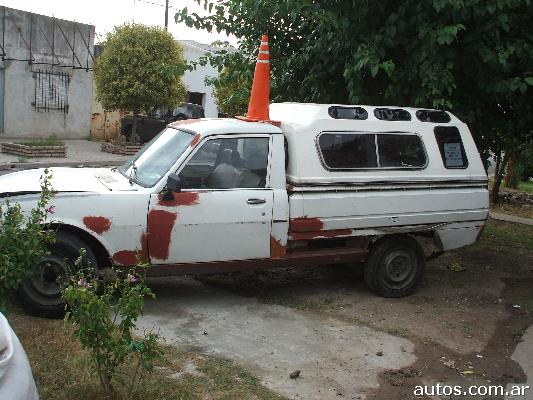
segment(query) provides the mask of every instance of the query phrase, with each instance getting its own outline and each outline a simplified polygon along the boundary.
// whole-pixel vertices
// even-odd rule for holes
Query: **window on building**
[[[45,111],[58,110],[67,113],[69,108],[68,101],[68,90],[70,78],[69,74],[60,72],[44,71],[38,71],[34,73],[35,81],[35,92],[33,105],[37,111]]]
[[[205,93],[197,92],[187,92],[187,102],[190,103],[196,104],[202,106],[203,106]]]
[[[418,135],[403,133],[324,133],[319,136],[318,145],[324,166],[328,169],[366,169],[389,168],[397,169],[410,168],[424,168],[427,163],[427,156],[421,139]]]
[[[258,138],[228,138],[207,140],[186,164],[179,174],[184,189],[220,189],[243,188],[262,188],[266,186],[269,146],[269,138],[265,137]]]
[[[434,132],[444,165],[445,167],[450,169],[457,168],[468,168],[468,162],[466,154],[459,130],[455,127],[435,127]]]

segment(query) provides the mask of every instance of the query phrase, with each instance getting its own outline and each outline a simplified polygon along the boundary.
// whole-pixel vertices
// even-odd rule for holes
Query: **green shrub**
[[[48,146],[62,146],[65,144],[63,140],[59,139],[58,137],[54,135],[50,135],[50,136],[46,138],[42,138],[30,139],[19,142],[19,143],[24,145],[33,147]]]
[[[159,335],[152,332],[144,332],[142,339],[134,337],[135,323],[142,311],[145,297],[154,297],[153,293],[145,284],[145,280],[147,265],[138,261],[137,265],[125,276],[115,273],[113,279],[105,283],[92,280],[93,273],[82,272],[64,289],[63,296],[67,306],[67,313],[65,319],[74,325],[74,334],[85,349],[89,351],[92,368],[99,378],[101,386],[109,397],[113,397],[115,384],[119,383],[129,388],[130,397],[143,373],[152,371],[155,362],[162,354],[157,342]],[[129,362],[131,358],[135,359],[136,368],[133,376],[126,376],[120,367]],[[81,271],[83,252],[76,264]]]
[[[18,287],[21,282],[32,274],[33,268],[43,256],[48,254],[48,245],[55,241],[55,231],[46,228],[46,222],[49,214],[53,213],[53,207],[47,207],[50,200],[53,196],[53,192],[51,184],[51,173],[46,169],[40,179],[41,185],[41,190],[37,204],[26,216],[22,210],[20,204],[14,203],[7,200],[0,204],[0,311],[4,312],[9,297],[12,291]]]

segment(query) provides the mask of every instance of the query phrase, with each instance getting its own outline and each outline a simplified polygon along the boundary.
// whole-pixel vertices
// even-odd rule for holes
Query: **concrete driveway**
[[[387,369],[399,369],[413,363],[416,358],[413,354],[414,346],[410,341],[373,329],[311,312],[299,311],[285,306],[261,303],[254,298],[244,297],[185,278],[159,278],[149,281],[158,299],[147,303],[144,317],[139,321],[138,328],[150,330],[156,325],[167,343],[188,347],[202,353],[235,360],[257,375],[266,386],[291,398],[320,399],[337,399],[341,396],[350,399],[364,399],[365,390],[378,387],[378,374]],[[302,371],[299,378],[291,379],[290,374],[296,370]]]

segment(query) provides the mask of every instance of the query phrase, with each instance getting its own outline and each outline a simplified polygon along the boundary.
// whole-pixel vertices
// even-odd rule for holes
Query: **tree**
[[[128,110],[133,112],[134,118],[131,140],[139,140],[136,134],[137,116],[140,112],[149,112],[159,106],[173,107],[184,99],[186,91],[181,79],[186,67],[182,48],[169,33],[158,27],[152,27],[139,24],[125,24],[114,28],[112,32],[107,34],[103,47],[103,53],[95,62],[94,71],[96,86],[97,98],[106,110]]]
[[[183,8],[176,15],[176,20],[201,29],[223,31],[239,38],[239,50],[247,59],[256,53],[259,35],[269,33],[272,64],[272,97],[274,101],[298,101],[331,103],[404,104],[450,110],[470,125],[480,151],[486,160],[490,151],[499,156],[504,171],[507,158],[500,155],[520,151],[521,145],[532,142],[533,102],[533,35],[529,27],[532,16],[531,0],[404,0],[400,1],[334,0],[323,2],[311,0],[286,0],[275,2],[264,0],[222,0],[212,4],[206,0],[196,0],[212,14],[202,17]]]
[[[204,65],[210,63],[217,66],[220,74],[216,77],[210,77],[206,78],[206,84],[213,87],[213,95],[220,112],[233,116],[242,115],[246,115],[250,94],[250,89],[253,78],[253,64],[254,60],[247,58],[240,52],[235,51],[230,47],[228,42],[214,42],[212,45],[221,49],[216,53],[208,53],[200,59],[200,65]]]

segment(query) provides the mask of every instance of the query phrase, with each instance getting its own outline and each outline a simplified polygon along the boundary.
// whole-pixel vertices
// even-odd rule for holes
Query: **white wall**
[[[218,117],[218,108],[212,94],[212,87],[205,85],[205,77],[214,77],[218,76],[218,70],[209,64],[205,66],[197,66],[196,70],[190,71],[186,71],[183,77],[183,80],[189,92],[196,92],[205,93],[203,106],[204,108],[206,117]],[[189,43],[180,41],[184,49],[184,57],[189,62],[195,61],[198,62],[200,57],[204,55],[206,51]]]
[[[53,134],[63,138],[88,138],[90,129],[91,106],[93,77],[92,73],[92,60],[83,40],[87,42],[89,48],[92,53],[94,34],[94,26],[67,21],[7,8],[5,8],[5,17],[0,23],[6,24],[0,28],[5,32],[5,60],[0,67],[5,69],[5,81],[3,113],[3,131],[0,135],[15,137],[45,137]],[[60,72],[68,74],[70,81],[67,94],[68,102],[68,113],[58,109],[37,110],[34,106],[37,71]],[[28,63],[30,42],[34,61]],[[75,57],[73,56],[70,44],[75,48]],[[52,53],[51,42],[53,38],[54,52]]]

